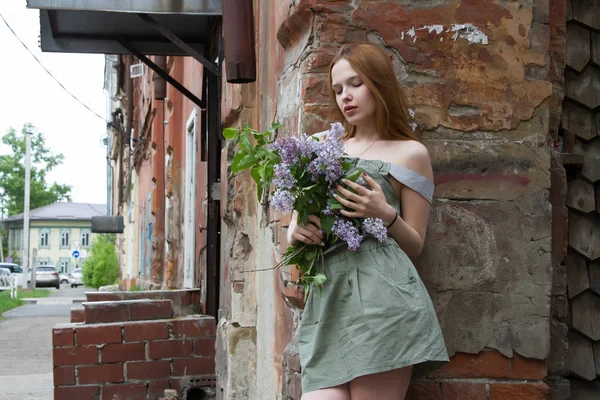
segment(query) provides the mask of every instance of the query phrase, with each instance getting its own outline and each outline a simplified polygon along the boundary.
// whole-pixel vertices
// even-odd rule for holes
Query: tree
[[[21,136],[12,128],[2,137],[2,143],[11,149],[10,154],[0,155],[0,204],[2,217],[10,216],[24,212],[25,172],[25,160],[26,146],[25,137],[27,130],[27,124],[23,127]],[[71,201],[70,192],[72,186],[55,183],[49,184],[46,181],[47,174],[54,168],[62,163],[64,159],[63,154],[54,154],[46,146],[45,139],[42,133],[38,132],[31,135],[31,152],[30,209],[42,207],[63,200]],[[2,228],[2,243],[5,250],[3,254],[7,255],[8,235]]]
[[[83,276],[83,281],[86,286],[96,288],[117,283],[119,276],[119,265],[118,258],[114,244],[115,240],[115,236],[110,234],[101,234],[94,238],[90,251],[90,257],[85,260],[82,270]]]

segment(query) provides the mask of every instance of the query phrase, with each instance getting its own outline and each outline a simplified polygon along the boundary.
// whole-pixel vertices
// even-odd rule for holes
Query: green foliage
[[[241,129],[225,128],[223,132],[224,137],[238,145],[238,150],[231,163],[231,176],[246,169],[250,169],[252,178],[256,182],[259,201],[266,201],[274,179],[275,166],[283,161],[277,151],[272,149],[268,146],[275,142],[273,136],[276,130],[282,126],[278,123],[273,123],[269,130],[262,133],[252,129],[246,123]],[[326,208],[328,201],[332,210],[340,210],[344,207],[334,198],[330,194],[330,186],[323,175],[316,182],[311,174],[307,172],[306,166],[310,163],[311,159],[303,156],[297,164],[287,166],[296,181],[294,188],[290,190],[295,199],[293,209],[297,212],[299,224],[306,224],[310,215],[315,215],[320,218],[322,227],[326,235],[324,242],[329,245],[333,244],[340,239],[331,232],[336,219],[333,215],[326,215],[321,211]],[[275,268],[285,265],[295,265],[300,272],[299,281],[305,288],[306,294],[311,284],[321,288],[327,277],[322,273],[324,257],[321,246],[309,245],[299,242],[288,248],[281,262]],[[347,171],[344,178],[353,182],[357,181],[364,170],[359,169],[351,171],[352,162],[342,161],[343,171]]]
[[[224,137],[229,140],[234,140],[239,146],[239,150],[232,160],[231,169],[231,175],[236,173],[245,169],[251,168],[251,175],[257,185],[257,189],[259,201],[263,198],[263,193],[269,190],[274,177],[274,166],[281,161],[279,155],[269,150],[267,146],[273,143],[272,134],[282,126],[278,123],[273,123],[268,131],[262,133],[252,129],[245,123],[242,129],[225,128],[223,132]],[[257,145],[252,145],[252,137]]]
[[[19,135],[12,127],[1,139],[3,144],[11,149],[8,154],[0,155],[0,211],[3,216],[10,216],[24,212],[25,172],[25,162],[26,146],[25,137],[27,129],[25,125]],[[63,200],[70,201],[70,186],[56,183],[50,184],[46,182],[47,174],[54,168],[62,163],[65,157],[61,154],[54,154],[47,148],[43,134],[38,132],[31,135],[31,152],[30,209],[42,207]],[[8,255],[8,237],[7,230],[3,227],[1,231],[4,255]]]
[[[10,299],[10,291],[4,291],[0,292],[0,319],[2,319],[2,313],[23,305],[26,303],[21,298],[38,298],[47,297],[50,293],[50,291],[45,289],[40,290],[38,289],[35,290],[28,289],[24,290],[17,290],[17,299]]]
[[[131,292],[139,292],[144,290],[139,286],[137,285],[134,285],[128,290]]]
[[[111,285],[118,281],[119,275],[119,266],[118,259],[114,243],[115,241],[115,236],[111,234],[102,234],[94,238],[90,251],[90,257],[84,263],[82,269],[84,285],[88,287],[99,288],[100,286]]]

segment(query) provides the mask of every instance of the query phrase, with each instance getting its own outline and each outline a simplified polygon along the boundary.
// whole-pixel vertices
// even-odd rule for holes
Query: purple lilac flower
[[[362,231],[364,235],[369,234],[375,237],[379,242],[379,243],[383,243],[388,237],[387,233],[387,229],[384,225],[383,221],[378,218],[365,218],[362,223]]]
[[[296,184],[296,180],[290,170],[289,165],[285,164],[277,164],[274,168],[274,177],[273,182],[276,186],[277,189],[289,189],[293,188]]]
[[[298,141],[298,150],[302,158],[312,158],[315,154],[319,146],[319,141],[312,137],[305,134],[302,134]]]
[[[293,137],[284,138],[278,139],[271,146],[271,150],[279,151],[278,152],[282,160],[282,163],[292,165],[299,161],[298,140]]]
[[[295,199],[292,195],[289,190],[276,190],[271,200],[271,204],[275,210],[283,212],[292,212],[295,200]]]
[[[359,234],[358,230],[351,221],[345,218],[341,217],[336,217],[336,219],[332,229],[333,233],[348,244],[348,248],[350,251],[354,251],[358,249],[362,240],[363,240],[363,236]]]
[[[315,152],[317,156],[308,166],[308,170],[313,176],[313,180],[316,181],[319,175],[325,176],[326,181],[330,183],[336,182],[342,175],[343,171],[340,159],[344,151],[344,143],[342,138],[344,131],[341,123],[333,123],[327,135],[327,140],[320,142]]]
[[[331,210],[331,204],[329,200],[326,205],[325,209],[322,210],[322,213],[325,215],[333,215],[337,212],[335,210]]]

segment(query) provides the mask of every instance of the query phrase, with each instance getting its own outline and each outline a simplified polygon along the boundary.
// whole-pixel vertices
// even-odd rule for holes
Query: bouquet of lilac
[[[357,250],[365,236],[371,235],[381,242],[387,240],[387,232],[382,220],[373,218],[361,219],[345,217],[338,212],[344,207],[332,196],[335,192],[334,186],[344,179],[366,185],[361,176],[362,170],[353,168],[353,162],[344,157],[343,126],[339,123],[333,123],[324,140],[304,134],[299,137],[272,139],[275,130],[279,128],[280,124],[273,124],[267,132],[261,133],[251,129],[246,124],[242,129],[225,128],[224,133],[225,138],[235,140],[239,145],[239,150],[231,162],[231,174],[250,168],[252,176],[258,186],[259,200],[264,200],[263,196],[267,198],[271,185],[275,188],[269,204],[276,210],[283,212],[297,211],[299,224],[306,224],[309,215],[314,215],[320,218],[326,246],[330,246],[339,241],[345,242],[351,251]],[[283,265],[296,265],[300,272],[300,283],[307,287],[312,284],[320,287],[325,281],[323,247],[315,245],[309,245],[299,242],[288,248],[277,268]]]

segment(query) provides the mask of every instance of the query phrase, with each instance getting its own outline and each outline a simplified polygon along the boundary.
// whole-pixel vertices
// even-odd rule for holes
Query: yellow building
[[[92,216],[106,215],[106,205],[82,203],[59,202],[30,211],[30,225],[29,250],[30,266],[34,261],[38,265],[54,265],[60,273],[69,273],[76,267],[81,267],[86,258],[94,236],[91,232],[91,220]],[[23,231],[24,214],[19,214],[9,217],[3,221],[9,233],[8,253],[14,262],[21,264],[23,257],[24,240]],[[80,256],[74,259],[73,255],[76,249]]]

